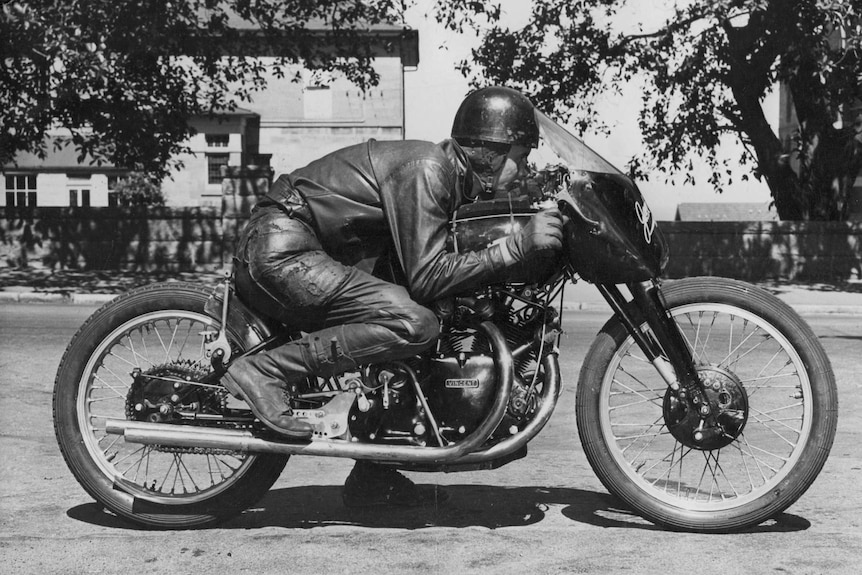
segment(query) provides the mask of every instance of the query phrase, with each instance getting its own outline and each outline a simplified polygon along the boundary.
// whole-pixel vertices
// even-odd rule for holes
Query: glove
[[[531,255],[539,252],[551,250],[558,250],[562,248],[562,237],[563,221],[560,211],[556,207],[537,212],[531,218],[528,224],[515,234],[508,236],[504,244],[508,251],[513,263],[524,261]]]

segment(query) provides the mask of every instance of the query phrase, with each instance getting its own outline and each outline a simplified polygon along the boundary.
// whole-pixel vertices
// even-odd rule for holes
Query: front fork
[[[669,311],[657,283],[657,281],[627,284],[636,306],[640,310],[651,332],[645,332],[630,312],[625,298],[616,286],[611,284],[598,284],[598,288],[615,313],[621,320],[649,361],[653,364],[672,390],[676,393],[679,400],[686,403],[702,418],[708,418],[712,412],[712,408],[705,395],[703,383],[698,374],[690,348]]]

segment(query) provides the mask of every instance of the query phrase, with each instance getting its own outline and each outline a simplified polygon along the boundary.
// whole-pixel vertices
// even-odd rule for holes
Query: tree
[[[9,163],[20,150],[46,156],[46,134],[55,127],[65,128],[81,162],[106,163],[162,176],[170,171],[169,158],[184,150],[184,143],[191,134],[189,118],[234,108],[266,84],[266,73],[284,76],[292,64],[301,63],[306,69],[341,72],[361,88],[376,84],[377,76],[371,64],[375,39],[362,31],[375,24],[401,22],[401,1],[395,0],[3,0],[0,20],[0,163]],[[270,64],[248,54],[270,54],[278,56]],[[58,148],[69,142],[53,141]]]
[[[131,172],[125,177],[119,180],[114,191],[117,196],[118,205],[123,206],[164,206],[166,202],[165,196],[161,189],[159,180],[140,172]]]
[[[862,166],[862,117],[836,122],[862,94],[862,0],[691,0],[677,3],[671,16],[660,25],[644,30],[614,30],[614,26],[627,11],[623,0],[533,0],[529,23],[520,30],[501,27],[499,7],[463,0],[440,3],[438,18],[454,30],[470,28],[481,32],[482,43],[460,67],[477,84],[492,82],[518,87],[529,93],[540,108],[575,121],[580,129],[603,128],[591,105],[598,94],[617,89],[634,78],[642,78],[644,87],[639,122],[648,153],[632,160],[631,169],[638,175],[649,165],[671,175],[683,172],[689,180],[692,156],[705,157],[713,171],[711,182],[718,191],[730,183],[726,160],[717,155],[722,137],[737,137],[744,145],[742,164],[752,165],[754,175],[767,181],[777,212],[782,219],[844,220],[848,214],[848,194]],[[767,121],[762,105],[763,98],[779,82],[791,95],[799,128],[791,142],[782,142]]]

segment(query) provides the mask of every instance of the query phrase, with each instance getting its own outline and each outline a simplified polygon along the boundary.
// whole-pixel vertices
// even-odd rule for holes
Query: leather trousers
[[[295,330],[305,332],[304,336],[279,347],[237,360],[228,371],[235,377],[277,377],[290,385],[311,375],[327,377],[353,369],[359,365],[389,359],[399,359],[418,353],[431,345],[439,335],[439,323],[433,312],[413,301],[405,289],[335,260],[325,252],[313,229],[301,214],[289,215],[282,207],[271,205],[257,208],[241,237],[237,251],[236,284],[241,297],[258,310],[277,318]]]

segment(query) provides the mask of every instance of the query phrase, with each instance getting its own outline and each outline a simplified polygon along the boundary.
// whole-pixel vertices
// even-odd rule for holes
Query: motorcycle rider
[[[521,230],[482,251],[460,254],[446,252],[446,242],[450,219],[461,204],[507,192],[523,172],[528,154],[538,143],[539,135],[532,103],[522,93],[503,87],[488,87],[468,94],[456,113],[450,139],[438,144],[419,141],[371,141],[343,148],[279,178],[255,208],[239,240],[236,255],[236,284],[239,295],[262,311],[306,333],[302,337],[279,347],[235,360],[222,379],[227,390],[248,402],[255,416],[274,431],[292,438],[309,438],[313,430],[308,423],[293,416],[288,402],[298,383],[310,375],[326,377],[354,369],[363,364],[412,356],[432,345],[439,333],[438,319],[426,305],[439,298],[503,279],[508,268],[537,253],[561,248],[562,221],[558,209],[540,210]],[[414,506],[433,502],[435,494],[424,491],[390,467],[358,460],[344,486],[344,503],[350,506],[385,504]],[[374,277],[372,263],[388,253],[403,271],[407,288]]]

